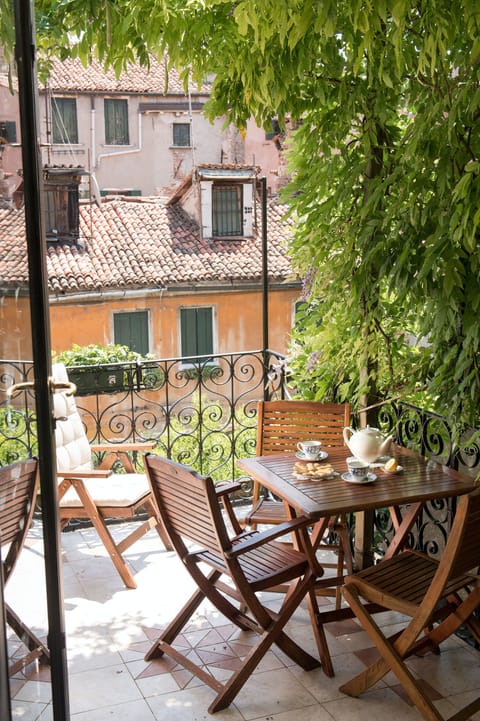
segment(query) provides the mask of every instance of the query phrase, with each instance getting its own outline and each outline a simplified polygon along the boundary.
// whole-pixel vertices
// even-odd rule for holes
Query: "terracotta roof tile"
[[[194,285],[204,282],[222,285],[234,282],[259,282],[262,276],[262,245],[260,236],[239,241],[201,239],[199,229],[179,204],[169,205],[155,198],[134,201],[118,198],[102,202],[100,207],[93,204],[80,204],[80,240],[83,245],[49,244],[47,252],[47,264],[50,293],[65,294],[91,291]],[[13,210],[0,210],[0,233],[3,240],[0,250],[0,273],[3,283],[9,287],[27,284],[26,244],[24,238],[24,211]],[[283,281],[291,279],[291,266],[286,250],[291,228],[289,223],[281,220],[282,208],[274,204],[269,204],[267,225],[269,241],[268,260],[269,279]]]
[[[127,70],[122,72],[118,78],[113,69],[105,70],[101,63],[95,60],[85,67],[79,58],[62,60],[54,59],[46,85],[52,92],[109,92],[163,95],[180,95],[185,96],[185,91],[177,71],[172,68],[167,71],[167,62],[165,58],[160,61],[151,55],[149,68],[136,64],[130,64]],[[196,85],[192,85],[190,89],[192,95],[210,95],[211,85],[205,82],[200,89]]]

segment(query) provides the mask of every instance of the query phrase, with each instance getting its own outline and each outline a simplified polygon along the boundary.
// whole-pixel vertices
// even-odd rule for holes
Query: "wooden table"
[[[293,468],[296,461],[295,455],[284,453],[237,460],[239,467],[283,500],[290,516],[305,515],[312,518],[312,534],[305,533],[295,539],[308,556],[317,573],[318,592],[322,595],[343,582],[343,577],[328,578],[322,577],[323,569],[319,563],[315,551],[317,543],[324,533],[330,518],[348,512],[362,512],[386,507],[390,509],[395,532],[386,553],[387,558],[399,552],[406,544],[408,534],[427,501],[432,499],[453,497],[470,492],[476,486],[473,478],[428,460],[414,452],[399,446],[394,446],[391,451],[403,469],[398,473],[390,474],[378,468],[371,468],[378,478],[373,482],[366,484],[351,484],[342,479],[340,475],[347,471],[346,458],[351,455],[347,448],[328,449],[329,456],[327,460],[339,474],[332,478],[301,480],[294,477]],[[336,608],[313,613],[312,599],[307,598],[312,618],[316,617],[312,627],[319,647],[323,669],[328,676],[333,676],[334,672],[323,628],[324,624],[353,617],[350,607]],[[368,605],[371,612],[382,611],[380,606]]]
[[[294,454],[281,453],[260,457],[239,459],[237,463],[240,468],[284,501],[292,516],[305,515],[311,518],[321,534],[329,518],[344,513],[366,511],[385,507],[390,509],[394,526],[395,533],[386,553],[387,557],[395,554],[405,545],[408,534],[426,502],[431,499],[454,497],[471,491],[476,486],[473,478],[424,458],[414,451],[398,446],[393,446],[391,454],[396,457],[403,470],[394,474],[386,472],[379,468],[371,468],[377,476],[376,482],[365,484],[354,484],[346,482],[339,475],[332,478],[301,480],[294,478],[293,469],[296,459]],[[327,462],[340,474],[347,472],[346,459],[351,454],[347,448],[329,448]],[[401,515],[399,506],[406,507]]]

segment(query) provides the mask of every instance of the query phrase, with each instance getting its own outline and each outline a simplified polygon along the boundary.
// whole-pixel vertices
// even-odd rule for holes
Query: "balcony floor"
[[[168,659],[146,664],[142,657],[161,627],[173,616],[193,587],[174,553],[165,552],[158,536],[152,531],[124,554],[135,572],[138,589],[126,590],[92,529],[62,534],[62,547],[71,721],[197,721],[210,718],[238,721],[369,721],[373,718],[390,718],[396,721],[414,721],[422,718],[406,699],[394,676],[390,674],[372,690],[359,699],[347,697],[338,691],[339,686],[363,667],[372,657],[372,643],[354,620],[326,626],[336,675],[332,680],[319,669],[307,673],[292,663],[275,647],[269,651],[230,707],[210,717],[206,709],[214,696],[210,689]],[[446,643],[440,656],[412,659],[410,665],[424,681],[442,714],[448,717],[480,691],[480,654],[455,636]],[[5,591],[6,599],[23,619],[43,638],[46,634],[46,612],[43,573],[43,546],[39,524],[34,524],[18,564]],[[205,603],[185,634],[186,640],[210,661],[210,671],[223,679],[249,645],[248,635],[236,630]],[[33,665],[11,679],[13,717],[25,721],[51,721],[49,669]],[[315,654],[308,613],[301,607],[287,627],[298,642]],[[393,629],[400,618],[393,614],[382,614],[376,617],[382,625]],[[9,653],[15,654],[17,645],[13,636],[9,641]],[[319,601],[327,606],[331,602],[326,598]],[[276,603],[273,593],[268,602]],[[480,720],[480,712],[471,718]]]

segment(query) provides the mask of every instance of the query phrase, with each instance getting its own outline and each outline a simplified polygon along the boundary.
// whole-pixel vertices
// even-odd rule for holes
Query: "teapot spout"
[[[383,441],[380,447],[380,455],[388,455],[390,451],[390,449],[393,439],[393,435],[390,435]]]

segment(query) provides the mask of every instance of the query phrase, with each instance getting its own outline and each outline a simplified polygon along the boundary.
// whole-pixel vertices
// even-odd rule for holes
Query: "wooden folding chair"
[[[480,643],[480,624],[473,614],[480,604],[480,578],[477,570],[480,563],[480,489],[460,498],[452,528],[440,561],[436,561],[423,553],[407,550],[351,577],[347,577],[343,591],[346,600],[381,654],[380,659],[341,687],[340,691],[356,697],[376,683],[390,670],[394,672],[410,698],[426,721],[443,721],[444,717],[438,711],[404,661],[412,654],[423,654],[429,651],[437,651],[440,644],[463,625],[469,629],[474,639]],[[362,600],[366,602],[377,603],[385,608],[401,612],[411,619],[402,631],[389,638],[385,636],[372,617]],[[480,697],[450,717],[450,721],[461,721],[468,718],[480,708]]]
[[[156,504],[145,474],[136,472],[129,455],[133,451],[144,451],[153,449],[153,443],[130,443],[126,444],[108,443],[90,445],[73,397],[66,392],[54,393],[55,430],[58,478],[59,516],[62,529],[73,519],[88,519],[96,530],[123,581],[128,588],[136,588],[136,583],[122,553],[151,529],[155,528],[166,548],[170,549],[170,545],[157,510]],[[115,542],[107,523],[107,519],[135,519],[140,508],[147,512],[147,519],[119,542]],[[53,364],[53,376],[56,382],[68,383],[68,376],[64,364]],[[114,473],[105,466],[120,460],[124,466],[127,473]],[[93,469],[92,452],[106,453],[99,469]]]
[[[318,608],[314,591],[314,577],[308,559],[303,553],[274,540],[280,535],[304,530],[309,521],[298,518],[262,533],[255,530],[230,538],[221,511],[220,500],[213,481],[180,464],[148,453],[145,458],[145,466],[167,532],[176,552],[198,588],[153,645],[145,657],[148,661],[167,654],[211,687],[217,694],[208,709],[210,713],[226,708],[233,700],[273,642],[302,668],[309,670],[319,666],[319,661],[302,649],[283,629],[303,599],[307,596],[314,632],[322,663],[331,668],[331,662],[323,630],[317,623]],[[178,637],[200,604],[205,598],[240,629],[257,633],[259,638],[243,661],[241,668],[235,671],[224,684],[180,651],[183,642]],[[283,598],[280,610],[276,613],[263,604],[258,594],[280,583],[289,583],[289,589]],[[220,495],[229,490],[221,487]],[[177,638],[180,648],[173,645]]]
[[[256,455],[260,456],[283,452],[297,452],[297,442],[305,440],[321,440],[323,448],[344,446],[343,429],[350,424],[350,404],[325,403],[310,401],[281,400],[279,401],[259,401],[258,412]],[[317,548],[324,548],[337,554],[336,563],[322,563],[323,566],[336,568],[338,582],[342,579],[345,566],[348,573],[353,574],[353,560],[348,529],[345,517],[330,519],[326,528],[327,540],[322,540],[323,531],[316,542]],[[283,503],[266,496],[259,483],[254,480],[253,487],[252,507],[245,517],[245,524],[254,529],[260,524],[282,524],[287,518]],[[336,608],[340,606],[341,600],[340,584],[333,591],[324,588],[321,592],[329,595],[334,592],[336,598]]]
[[[5,586],[11,576],[24,544],[28,532],[30,528],[35,507],[39,481],[37,459],[31,459],[26,461],[18,462],[0,469],[0,537],[3,575]],[[9,675],[13,675],[26,666],[37,659],[42,663],[48,664],[50,659],[49,651],[32,630],[28,628],[10,606],[6,603],[6,621],[28,650],[27,654],[15,660],[9,667]]]

